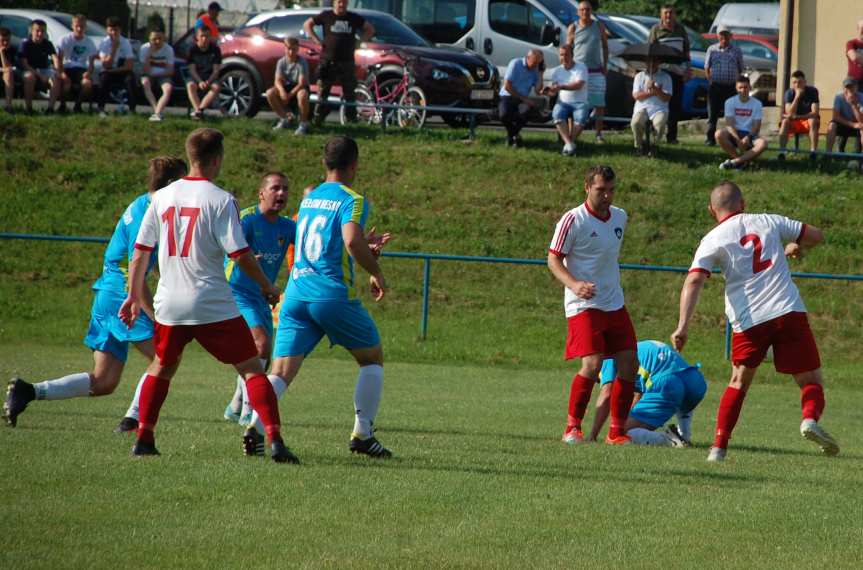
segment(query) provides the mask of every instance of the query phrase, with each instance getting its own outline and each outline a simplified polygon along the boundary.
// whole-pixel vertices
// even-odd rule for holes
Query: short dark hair
[[[798,69],[794,71],[791,75],[792,78],[796,78],[805,79],[805,75],[803,71]]]
[[[661,6],[660,11],[670,10],[672,11],[676,11],[675,5],[666,3]]]
[[[82,21],[86,22],[88,20],[87,19],[86,15],[80,13],[76,13],[78,14],[73,15],[72,19],[73,23],[75,21]]]
[[[11,36],[11,32],[8,28],[4,27],[0,27],[0,37],[9,37]]]
[[[111,16],[106,19],[105,27],[111,27],[118,28],[122,29],[122,24],[121,19],[117,17]]]
[[[588,169],[585,175],[585,184],[589,187],[593,182],[597,175],[606,181],[615,181],[616,175],[611,166],[605,165],[594,165]]]
[[[744,75],[740,74],[742,75],[738,75],[736,79],[736,83],[743,83],[750,84],[750,80],[748,76]]]
[[[187,173],[187,165],[182,159],[170,156],[161,156],[153,158],[149,161],[148,174],[148,191],[152,193],[159,189],[164,187],[183,176]]]
[[[359,152],[357,143],[351,138],[347,136],[341,135],[332,138],[327,141],[324,151],[324,162],[327,170],[345,170],[358,160]]]
[[[224,136],[222,132],[216,129],[210,128],[200,128],[193,131],[187,138],[185,144],[185,149],[190,162],[194,164],[205,165],[211,164],[218,158],[224,154],[224,145],[223,147]]]
[[[260,180],[259,189],[264,187],[266,180],[271,177],[278,177],[283,178],[287,180],[288,179],[287,175],[283,172],[279,171],[269,171],[262,176]]]
[[[41,19],[35,19],[31,22],[30,27],[31,29],[36,26],[43,27],[47,27],[47,25],[45,21]]]
[[[222,9],[219,3],[217,2],[211,2],[208,6],[208,10],[212,10],[221,11]]]

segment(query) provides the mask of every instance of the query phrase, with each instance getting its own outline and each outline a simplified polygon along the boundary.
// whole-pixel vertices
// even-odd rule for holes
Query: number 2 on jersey
[[[740,245],[745,248],[748,243],[753,243],[753,259],[752,263],[753,273],[756,274],[767,269],[773,265],[772,259],[762,259],[762,242],[759,236],[755,234],[747,234],[742,237],[740,241]]]
[[[327,221],[326,216],[320,215],[313,218],[310,224],[309,217],[305,217],[300,221],[297,231],[295,250],[295,264],[301,261],[303,253],[309,262],[315,262],[320,258],[323,247],[323,240],[321,232]]]
[[[188,257],[191,246],[192,239],[196,222],[200,213],[200,208],[186,207],[181,207],[179,210],[179,217],[189,217],[180,257]],[[162,221],[166,222],[168,234],[168,256],[177,256],[177,244],[174,221],[175,221],[177,208],[172,206],[166,210],[162,215]]]

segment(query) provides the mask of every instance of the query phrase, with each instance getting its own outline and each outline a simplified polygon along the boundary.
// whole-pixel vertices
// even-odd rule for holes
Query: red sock
[[[154,376],[148,374],[142,386],[140,397],[139,406],[140,418],[138,432],[138,440],[147,443],[154,443],[154,431],[161,408],[166,398],[170,385],[170,380]]]
[[[717,422],[714,442],[713,446],[726,449],[733,430],[738,420],[743,403],[746,395],[746,391],[730,387],[727,387],[721,399],[719,410],[717,416]]]
[[[252,407],[258,414],[261,420],[264,425],[267,437],[271,442],[280,440],[280,418],[277,399],[272,387],[268,379],[264,374],[251,377],[245,381],[247,391],[250,403]]]
[[[611,396],[611,416],[609,432],[609,437],[613,438],[625,435],[624,428],[634,396],[634,382],[628,381],[623,381],[619,376],[613,381]]]
[[[567,427],[580,427],[591,397],[593,387],[596,381],[578,374],[572,379],[568,410]]]
[[[810,383],[805,385],[801,389],[801,399],[802,415],[803,419],[811,419],[818,421],[822,415],[825,404],[823,388],[820,384]]]

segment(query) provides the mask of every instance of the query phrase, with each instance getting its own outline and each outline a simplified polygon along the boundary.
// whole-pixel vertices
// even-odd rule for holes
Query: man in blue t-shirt
[[[843,90],[835,95],[833,105],[833,112],[831,121],[828,128],[827,141],[827,152],[831,153],[837,136],[855,140],[855,152],[860,152],[863,145],[863,110],[863,93],[859,92],[858,84],[855,79],[848,77],[843,80]],[[840,150],[844,151],[844,144]]]
[[[357,297],[354,263],[370,274],[371,293],[377,302],[384,297],[386,286],[377,258],[381,248],[389,239],[389,234],[376,235],[374,229],[365,234],[364,229],[370,208],[364,196],[351,188],[357,172],[359,153],[356,141],[344,135],[329,139],[325,147],[326,180],[301,201],[298,214],[294,263],[282,303],[273,354],[274,361],[269,378],[277,395],[281,395],[297,374],[305,358],[326,334],[332,345],[342,345],[353,355],[360,368],[354,397],[355,421],[349,444],[350,452],[383,458],[393,455],[374,437],[373,424],[380,402],[383,378],[383,357],[380,337],[376,325]],[[261,426],[257,424],[257,414],[253,414],[253,423],[244,434],[244,448],[249,455],[250,446],[260,437]]]
[[[140,196],[128,206],[118,223],[104,254],[103,273],[93,286],[95,293],[88,332],[84,344],[93,351],[94,365],[92,372],[82,372],[34,384],[15,378],[8,386],[4,414],[7,424],[14,427],[20,414],[32,400],[59,400],[80,397],[109,395],[114,392],[120,380],[128,354],[128,346],[130,342],[151,362],[156,352],[153,343],[154,326],[152,321],[143,313],[130,329],[118,318],[118,312],[127,294],[127,273],[129,260],[133,256],[135,241],[139,228],[150,203],[151,196],[159,189],[182,177],[187,171],[183,160],[171,157],[158,157],[151,160],[149,166],[148,193]],[[154,255],[147,270],[151,269],[156,260]]]
[[[510,61],[505,72],[503,84],[499,93],[499,117],[507,131],[506,146],[518,147],[522,146],[522,140],[519,133],[527,122],[528,116],[536,106],[536,102],[529,97],[532,88],[538,94],[542,93],[543,61],[543,53],[537,49],[531,49],[525,58],[516,58]]]

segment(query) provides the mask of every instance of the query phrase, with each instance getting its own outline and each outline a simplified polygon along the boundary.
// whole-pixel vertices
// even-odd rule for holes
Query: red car
[[[779,40],[778,36],[767,36],[736,34],[732,34],[732,44],[738,46],[745,56],[755,57],[773,61],[774,63],[778,62],[778,44]],[[720,40],[717,34],[706,33],[701,35],[711,44],[716,43]]]

